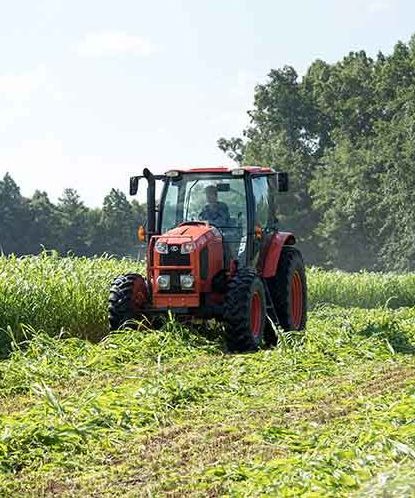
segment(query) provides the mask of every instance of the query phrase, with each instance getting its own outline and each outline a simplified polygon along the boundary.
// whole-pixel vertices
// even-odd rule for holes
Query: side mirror
[[[287,172],[277,172],[276,176],[277,186],[277,191],[280,192],[288,192],[289,188],[289,177]]]
[[[139,177],[137,176],[135,176],[130,178],[130,183],[129,194],[132,196],[136,195],[138,191]]]

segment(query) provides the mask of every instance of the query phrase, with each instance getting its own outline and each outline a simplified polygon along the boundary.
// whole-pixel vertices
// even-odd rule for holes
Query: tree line
[[[290,172],[291,192],[280,196],[279,215],[281,227],[295,231],[308,264],[348,270],[415,270],[415,35],[408,43],[398,42],[389,56],[379,52],[376,58],[371,58],[363,51],[351,52],[340,61],[330,64],[322,60],[315,60],[301,79],[292,66],[271,70],[265,83],[255,86],[253,110],[248,111],[251,122],[240,137],[220,138],[218,147],[240,164],[268,165]],[[145,219],[145,206],[129,202],[123,193],[114,189],[106,196],[101,209],[87,209],[74,189],[66,189],[56,205],[51,202],[45,192],[36,191],[32,198],[24,198],[10,175],[6,175],[0,183],[0,252],[21,254],[36,253],[43,247],[87,256],[105,253],[133,256],[137,254],[136,227]]]
[[[291,194],[280,201],[280,221],[283,228],[293,229],[298,237],[308,263],[351,270],[415,270],[415,34],[408,43],[398,42],[389,56],[380,52],[375,58],[369,57],[364,51],[352,52],[336,63],[330,64],[322,60],[314,60],[301,80],[293,67],[288,66],[270,71],[267,82],[255,87],[253,110],[249,110],[250,123],[241,137],[221,138],[218,142],[219,147],[233,159],[242,164],[269,165],[289,172],[291,176]]]
[[[0,184],[0,252],[4,254],[35,254],[45,249],[57,250],[62,254],[70,253],[81,256],[91,256],[106,253],[119,256],[137,256],[137,226],[145,220],[145,207],[134,200],[130,203],[123,192],[113,189],[104,199],[102,208],[91,209],[84,204],[74,189],[65,189],[57,204],[52,203],[46,192],[36,191],[31,198],[22,197],[18,186],[9,174],[6,174]]]

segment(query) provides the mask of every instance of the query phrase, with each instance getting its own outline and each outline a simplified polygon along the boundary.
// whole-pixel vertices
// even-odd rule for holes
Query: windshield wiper
[[[193,183],[189,188],[188,192],[187,201],[185,216],[184,218],[187,220],[188,216],[189,206],[190,202],[190,198],[191,192],[192,190],[199,181],[198,179],[193,182]]]

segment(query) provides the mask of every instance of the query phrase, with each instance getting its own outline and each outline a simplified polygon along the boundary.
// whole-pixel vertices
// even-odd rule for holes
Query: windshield
[[[161,234],[185,221],[206,221],[210,224],[220,229],[226,242],[230,243],[237,252],[241,250],[241,242],[246,241],[247,223],[245,183],[243,177],[235,177],[230,175],[184,174],[179,179],[169,179],[166,184],[162,202],[161,219]]]

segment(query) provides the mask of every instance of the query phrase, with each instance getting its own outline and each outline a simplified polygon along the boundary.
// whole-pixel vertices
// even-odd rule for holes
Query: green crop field
[[[106,301],[109,282],[119,273],[141,270],[136,263],[106,259],[61,258],[47,254],[24,259],[0,257],[0,496],[178,496],[309,496],[403,497],[415,495],[415,275],[327,272],[314,269],[308,270],[310,314],[306,333],[281,333],[278,347],[251,354],[231,355],[225,352],[218,328],[214,323],[201,332],[184,327],[169,317],[161,330],[151,331],[143,323],[139,329],[108,335],[106,323]]]

